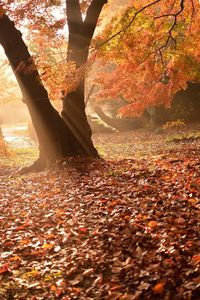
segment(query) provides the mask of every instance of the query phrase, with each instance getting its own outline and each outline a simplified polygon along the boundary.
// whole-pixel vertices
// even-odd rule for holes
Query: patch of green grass
[[[35,148],[21,148],[15,149],[11,148],[9,152],[9,156],[0,156],[0,165],[2,166],[19,167],[28,165],[32,163],[37,159],[38,155],[38,150]]]
[[[182,134],[176,134],[168,137],[166,141],[169,142],[184,142],[198,140],[200,139],[200,132],[194,132],[196,133]]]
[[[20,155],[37,155],[38,151],[36,148],[31,148],[33,147],[28,148],[27,147],[23,148],[18,148],[13,150],[13,154],[17,156]]]
[[[95,145],[97,149],[100,156],[104,157],[106,154],[105,153],[105,149],[102,145],[98,144],[96,145]]]

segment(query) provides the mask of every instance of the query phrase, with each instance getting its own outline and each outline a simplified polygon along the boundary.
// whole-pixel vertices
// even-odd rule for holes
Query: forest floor
[[[93,299],[122,300],[147,299],[182,300],[199,299],[200,285],[199,267],[200,263],[200,133],[200,126],[178,130],[170,130],[165,133],[157,134],[142,130],[125,133],[103,134],[94,134],[94,141],[105,160],[93,161],[79,159],[63,161],[50,170],[36,174],[18,175],[19,167],[28,164],[36,158],[38,152],[34,149],[18,149],[7,157],[0,157],[0,299],[43,300],[60,299],[64,300],[77,299]]]

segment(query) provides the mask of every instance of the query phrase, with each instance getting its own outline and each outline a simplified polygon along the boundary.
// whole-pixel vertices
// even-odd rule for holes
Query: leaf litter
[[[75,159],[60,162],[55,168],[38,174],[3,176],[0,182],[0,232],[1,236],[0,253],[0,299],[28,299],[32,300],[51,299],[103,299],[112,300],[157,299],[198,299],[200,284],[199,268],[200,264],[199,219],[200,197],[200,167],[199,163],[200,149],[199,144],[192,144],[174,149],[167,149],[164,153],[131,159],[90,161]]]

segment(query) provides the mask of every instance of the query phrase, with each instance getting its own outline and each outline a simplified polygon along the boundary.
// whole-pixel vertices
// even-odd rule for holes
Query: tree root
[[[20,170],[19,169],[19,173],[20,175],[27,174],[33,172],[40,172],[45,170],[46,168],[46,163],[39,157],[34,163],[29,166],[25,167]]]

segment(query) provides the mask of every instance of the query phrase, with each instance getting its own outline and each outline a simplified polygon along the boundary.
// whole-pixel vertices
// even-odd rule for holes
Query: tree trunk
[[[96,106],[92,108],[94,109],[94,111],[102,121],[106,123],[108,125],[120,131],[124,131],[124,121],[116,119],[111,118],[104,113],[100,106]]]
[[[77,68],[86,63],[88,58],[89,48],[93,34],[97,24],[98,18],[104,4],[107,3],[107,0],[93,0],[88,8],[86,16],[84,22],[82,18],[79,0],[66,0],[68,28],[69,30],[68,57],[68,61],[74,61]],[[68,94],[64,97],[63,102],[62,116],[68,126],[75,136],[76,138],[76,144],[83,154],[88,154],[94,156],[98,155],[92,143],[91,137],[92,133],[91,129],[88,123],[85,111],[84,92],[84,78],[79,84],[76,90]]]
[[[79,154],[74,143],[74,135],[58,113],[51,104],[48,98],[48,95],[46,90],[40,81],[40,77],[38,72],[27,48],[23,41],[21,33],[15,28],[14,24],[5,14],[1,12],[0,17],[0,42],[3,47],[12,68],[22,92],[24,101],[27,104],[38,139],[40,152],[39,160],[33,165],[36,168],[43,168],[63,157],[67,156],[71,156]]]
[[[136,129],[142,128],[144,125],[144,121],[143,117],[137,117],[129,119],[123,119],[111,118],[104,113],[100,106],[97,106],[93,107],[95,113],[97,114],[100,119],[108,125],[118,130],[119,131],[124,132]]]

